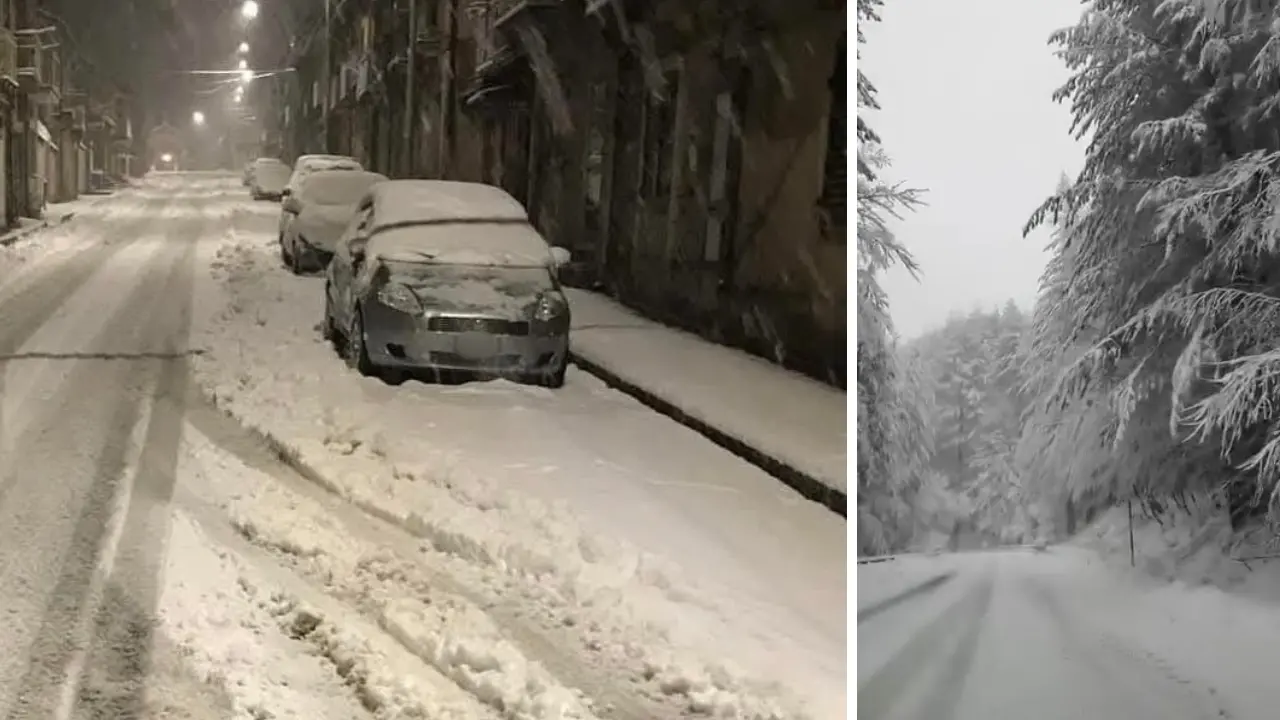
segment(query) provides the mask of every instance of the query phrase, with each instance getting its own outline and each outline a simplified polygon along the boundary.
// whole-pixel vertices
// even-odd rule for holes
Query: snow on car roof
[[[313,155],[304,155],[299,157],[296,164],[298,167],[307,166],[318,166],[331,164],[354,165],[362,167],[358,161],[351,157],[347,156],[319,154]]]
[[[282,164],[264,163],[256,168],[254,177],[260,180],[277,179],[282,183],[286,182],[290,177],[291,169],[287,166]]]
[[[359,171],[336,169],[321,169],[308,174],[300,182],[298,193],[302,198],[328,204],[338,202],[345,204],[356,204],[372,185],[387,180],[385,175],[369,171]]]
[[[391,180],[375,186],[370,192],[374,208],[375,229],[394,226],[459,221],[519,221],[529,219],[526,210],[514,197],[498,187],[480,183],[428,180]]]
[[[508,267],[550,267],[553,263],[549,245],[531,225],[516,221],[500,220],[496,222],[484,222],[392,227],[371,236],[366,247],[368,257],[394,261],[441,264]]]

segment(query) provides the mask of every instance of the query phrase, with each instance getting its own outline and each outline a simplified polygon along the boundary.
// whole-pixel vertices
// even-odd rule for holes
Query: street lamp
[[[192,122],[197,126],[201,126],[205,124],[205,115],[200,111],[194,111],[192,114]]]
[[[248,53],[250,48],[248,42],[241,42],[238,47],[238,52],[242,54]]]
[[[242,83],[246,84],[252,81],[255,76],[253,70],[245,68],[241,70],[240,78]]]
[[[238,69],[242,71],[248,69],[247,60],[241,58],[239,61]]]
[[[241,16],[246,20],[253,20],[258,16],[259,10],[259,4],[254,0],[245,0],[241,7]]]

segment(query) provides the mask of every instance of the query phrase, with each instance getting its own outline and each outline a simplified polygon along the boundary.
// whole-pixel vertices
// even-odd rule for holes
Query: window
[[[680,78],[677,70],[665,72],[663,94],[659,97],[651,91],[647,96],[644,107],[642,165],[640,196],[649,199],[669,197],[674,146],[675,107]]]
[[[836,53],[833,70],[829,80],[831,97],[827,122],[826,149],[823,170],[822,194],[820,202],[833,229],[845,228],[847,201],[847,149],[846,145],[847,121],[847,35],[842,35]]]

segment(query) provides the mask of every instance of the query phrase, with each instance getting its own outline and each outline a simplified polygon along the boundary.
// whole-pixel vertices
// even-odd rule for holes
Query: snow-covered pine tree
[[[1235,521],[1243,519],[1249,505],[1274,505],[1280,468],[1280,429],[1274,397],[1280,377],[1280,90],[1280,15],[1274,3],[1248,0],[1092,0],[1076,25],[1053,36],[1072,74],[1057,96],[1071,101],[1077,134],[1091,136],[1084,168],[1070,188],[1053,195],[1031,218],[1028,228],[1057,218],[1062,222],[1036,320],[1036,345],[1044,354],[1037,377],[1044,392],[1031,442],[1041,471],[1061,467],[1058,480],[1070,495],[1127,496],[1225,488]]]
[[[916,262],[888,228],[888,222],[920,203],[918,191],[885,182],[879,173],[889,162],[879,145],[879,139],[865,121],[862,111],[878,109],[875,89],[859,69],[857,76],[858,103],[857,196],[857,462],[858,554],[888,551],[903,544],[911,532],[911,505],[921,471],[928,456],[921,391],[911,367],[902,365],[888,311],[888,299],[878,281],[879,273],[898,264],[916,273]],[[882,0],[858,0],[859,46],[865,41],[860,23],[878,21],[877,10]]]

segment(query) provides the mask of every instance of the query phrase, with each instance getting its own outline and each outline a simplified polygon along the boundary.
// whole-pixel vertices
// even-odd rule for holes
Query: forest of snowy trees
[[[858,550],[860,554],[916,547],[967,535],[1007,542],[1069,533],[1094,510],[1131,500],[1148,513],[1179,505],[1192,496],[1213,498],[1236,529],[1280,507],[1280,58],[1280,7],[1272,0],[1091,0],[1077,23],[1050,40],[1072,74],[1056,96],[1071,106],[1077,134],[1089,141],[1083,170],[1031,214],[1027,230],[1046,224],[1053,229],[1052,255],[1030,318],[1012,308],[964,317],[907,346],[897,341],[876,276],[894,263],[913,265],[908,251],[894,240],[886,225],[922,198],[880,179],[887,158],[860,111],[875,106],[875,90],[858,75]],[[859,22],[874,22],[879,0],[858,0]]]

